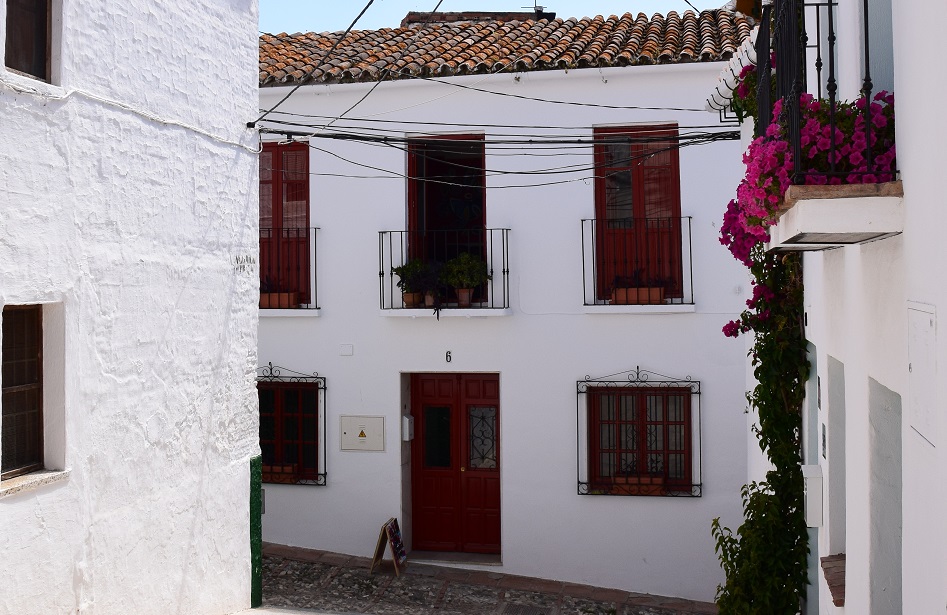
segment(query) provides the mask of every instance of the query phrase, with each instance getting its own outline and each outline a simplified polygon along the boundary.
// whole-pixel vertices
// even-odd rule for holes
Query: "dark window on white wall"
[[[258,369],[257,384],[260,422],[259,427],[260,445],[262,456],[262,481],[268,483],[326,485],[326,452],[325,445],[326,423],[326,379],[315,373],[307,374],[270,364]]]
[[[5,67],[47,81],[51,80],[50,56],[51,44],[51,0],[7,0],[6,17]]]
[[[43,468],[43,441],[42,306],[7,306],[2,309],[2,347],[0,351],[0,382],[2,386],[2,415],[0,422],[2,429],[0,478],[5,479],[38,470]]]

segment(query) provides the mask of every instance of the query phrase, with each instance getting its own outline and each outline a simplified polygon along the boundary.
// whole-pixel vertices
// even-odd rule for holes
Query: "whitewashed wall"
[[[946,159],[941,147],[947,124],[939,106],[947,91],[944,81],[931,75],[917,59],[936,50],[941,33],[926,14],[912,10],[905,0],[894,0],[892,15],[898,160],[904,187],[904,232],[900,236],[865,245],[806,255],[806,307],[808,314],[807,336],[818,346],[818,371],[822,379],[822,407],[819,421],[828,424],[829,449],[825,465],[826,523],[820,532],[820,555],[847,552],[845,610],[833,606],[823,579],[820,593],[822,613],[853,612],[941,613],[947,603],[947,589],[941,581],[947,573],[947,531],[941,521],[947,513],[947,457],[944,452],[946,387],[940,367],[947,364],[947,345],[938,331],[938,320],[947,304],[945,266],[947,251],[940,236],[947,221],[941,180]],[[901,467],[901,526],[880,525],[874,520],[892,514],[892,503],[872,497],[870,462],[879,438],[869,421],[869,379],[875,380],[901,397],[900,459],[890,460]],[[887,557],[870,557],[869,545],[878,535],[902,533],[901,605],[881,612],[870,598],[880,587],[871,574]],[[855,98],[862,77],[859,6],[840,6],[839,37],[855,38],[840,48],[839,67],[843,98]],[[826,379],[832,360],[844,363],[844,435],[832,434],[833,412]],[[832,468],[842,454],[844,471]],[[834,463],[831,442],[838,444]]]
[[[744,342],[724,338],[720,328],[742,308],[749,289],[743,269],[718,242],[719,221],[740,177],[740,144],[732,141],[681,150],[682,211],[693,218],[695,311],[675,314],[609,314],[582,306],[580,219],[594,217],[592,181],[516,190],[487,189],[487,227],[510,227],[511,315],[491,317],[396,317],[378,309],[378,230],[405,229],[405,180],[355,180],[318,174],[380,175],[312,149],[312,226],[319,226],[319,315],[288,317],[261,310],[259,360],[328,378],[328,487],[266,485],[265,541],[370,556],[380,524],[392,515],[403,519],[411,502],[403,502],[400,434],[401,374],[413,372],[496,372],[500,374],[502,541],[502,571],[709,601],[722,578],[709,529],[714,516],[734,528],[742,518],[738,491],[747,478]],[[701,381],[703,498],[576,496],[576,380],[640,367],[676,377],[690,376]],[[425,121],[574,126],[588,138],[594,125],[676,121],[683,127],[717,123],[705,112],[609,110],[538,103],[476,93],[435,82],[384,83],[349,115],[403,121]],[[458,83],[535,97],[615,105],[703,108],[703,99],[719,73],[720,64],[580,70],[457,78]],[[357,84],[303,87],[280,109],[291,112],[334,116],[345,110],[372,86]],[[340,452],[339,417],[345,413],[386,416],[386,451],[381,453]],[[404,174],[406,154],[393,148],[314,139],[311,144],[350,159]],[[487,168],[526,169],[552,164],[533,157],[493,157],[487,152]],[[286,88],[261,89],[261,107],[269,107],[286,93]],[[574,158],[556,158],[556,164],[592,164],[591,149]],[[423,130],[408,123],[386,127],[417,135]],[[488,188],[512,181],[488,176]],[[353,356],[340,356],[343,343],[354,346]],[[502,134],[502,129],[487,129],[488,139]]]
[[[258,212],[256,137],[245,125],[256,111],[257,4],[255,0],[158,2],[54,1],[54,86],[0,71],[0,305],[45,303],[45,398],[47,466],[64,472],[55,483],[2,494],[0,509],[0,612],[21,614],[228,613],[249,606],[249,459],[258,453],[254,370],[256,363]],[[250,267],[238,266],[249,255]]]
[[[903,433],[903,482],[904,490],[903,577],[904,613],[938,612],[947,606],[947,588],[939,581],[947,576],[947,529],[942,522],[947,513],[947,390],[943,368],[947,363],[947,341],[940,332],[947,305],[947,249],[940,235],[947,222],[943,189],[943,173],[947,157],[942,146],[947,130],[947,121],[941,103],[947,93],[947,84],[943,79],[931,77],[916,61],[919,55],[936,49],[941,37],[936,25],[922,14],[910,11],[911,5],[903,0],[895,0],[893,14],[894,35],[898,162],[904,182],[905,229],[903,243],[905,298],[910,304],[898,306],[902,315],[918,314],[917,310],[908,313],[907,307],[933,309],[932,356],[924,364],[925,371],[911,370],[906,377],[907,385],[903,393],[906,418]],[[926,443],[910,425],[923,421],[918,412],[931,416],[932,429],[921,427],[935,446]],[[899,364],[902,374],[907,365]]]

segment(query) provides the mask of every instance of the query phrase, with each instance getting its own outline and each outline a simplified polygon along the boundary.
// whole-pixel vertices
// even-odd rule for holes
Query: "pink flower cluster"
[[[740,319],[728,322],[723,328],[723,333],[728,337],[738,337],[739,334],[754,330],[762,323],[770,319],[771,315],[770,305],[776,298],[776,294],[767,286],[753,281],[753,296],[745,302],[749,309],[742,314]]]
[[[772,122],[764,135],[752,141],[743,157],[747,172],[737,189],[737,198],[728,203],[721,229],[720,241],[741,262],[757,275],[758,247],[769,239],[769,228],[776,223],[780,205],[796,171],[800,172],[806,184],[850,184],[894,181],[896,174],[896,152],[894,140],[894,96],[882,90],[869,102],[863,97],[852,103],[837,103],[833,110],[827,101],[814,99],[810,94],[800,95],[801,127],[800,133],[801,159],[797,170],[785,127],[781,124],[782,100],[774,105]],[[775,291],[755,280],[753,294],[740,318],[730,322],[722,328],[725,335],[733,337],[751,330],[759,330],[770,317],[769,305],[773,305]]]
[[[873,183],[891,181],[895,177],[894,96],[882,90],[867,107],[871,130],[866,129],[866,101],[864,96],[853,103],[837,103],[830,118],[830,105],[807,94],[800,95],[802,158],[799,169],[808,184]],[[753,140],[743,158],[747,173],[737,189],[737,198],[728,204],[723,223],[720,240],[739,261],[750,267],[752,263],[751,252],[755,246],[769,240],[769,227],[775,223],[779,205],[790,184],[795,165],[786,131],[779,121],[782,113],[782,100],[774,105],[772,122],[764,136]]]

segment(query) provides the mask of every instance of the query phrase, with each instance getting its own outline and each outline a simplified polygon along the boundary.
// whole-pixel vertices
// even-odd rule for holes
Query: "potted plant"
[[[444,282],[454,288],[458,299],[458,306],[463,307],[470,307],[473,290],[492,278],[485,262],[469,253],[462,253],[446,263],[443,276]]]
[[[635,305],[660,304],[664,303],[665,289],[667,285],[667,280],[660,278],[647,276],[642,269],[636,269],[631,276],[616,276],[611,289],[611,304],[622,305]]]
[[[419,289],[424,295],[424,301],[425,307],[431,307],[438,311],[440,305],[440,292],[442,285],[441,279],[443,267],[443,264],[433,261],[423,262],[418,278]]]
[[[265,276],[261,282],[260,289],[260,300],[259,307],[263,309],[267,309],[288,308],[293,309],[299,307],[298,292],[280,291],[278,286],[269,276]]]
[[[419,259],[412,259],[407,262],[399,266],[391,268],[391,272],[399,277],[397,285],[402,292],[403,303],[406,308],[411,308],[420,306],[423,296],[422,278],[425,267],[425,263]]]

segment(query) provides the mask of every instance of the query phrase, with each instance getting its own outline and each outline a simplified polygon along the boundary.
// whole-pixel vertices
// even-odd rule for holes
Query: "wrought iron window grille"
[[[436,315],[441,310],[463,309],[490,310],[508,309],[510,305],[510,253],[509,242],[510,228],[487,228],[482,229],[434,230],[403,230],[379,231],[379,307],[383,310],[433,310]],[[472,289],[472,293],[462,301],[459,290],[449,285],[442,274],[445,267],[453,258],[466,253],[485,263],[489,278]],[[411,279],[405,283],[393,269],[408,265],[418,267]]]
[[[596,219],[581,219],[582,239],[583,304],[587,306],[596,305],[694,305],[693,266],[691,216],[684,217]]]
[[[274,366],[272,362],[257,368],[257,383],[267,383],[291,385],[296,384],[304,384],[315,388],[317,399],[317,443],[318,472],[314,478],[296,478],[284,484],[289,484],[319,486],[327,486],[326,451],[326,419],[327,409],[326,405],[327,395],[326,378],[316,372],[308,373],[300,372],[279,366]],[[263,482],[284,482],[279,480]]]
[[[576,448],[577,494],[584,495],[698,497],[702,495],[701,473],[700,396],[700,382],[688,376],[679,379],[637,368],[597,378],[589,376],[576,382],[577,404],[577,444]],[[635,418],[621,421],[617,415],[604,422],[596,416],[594,397],[604,395],[682,400],[677,411],[682,414],[672,427],[680,427],[675,437],[685,448],[674,453],[684,458],[677,476],[670,470],[668,415],[658,417],[650,414],[658,408],[634,409]],[[615,435],[605,435],[610,426],[619,424],[633,434],[635,429],[642,430],[630,437],[635,441],[635,450],[606,450],[596,438],[615,438]],[[609,456],[614,463],[604,475],[593,454]],[[659,429],[663,446],[653,448],[653,437]],[[630,463],[623,455],[637,456],[637,460]]]
[[[319,227],[284,228],[280,227],[260,227],[260,309],[319,309],[317,282],[317,238]]]

